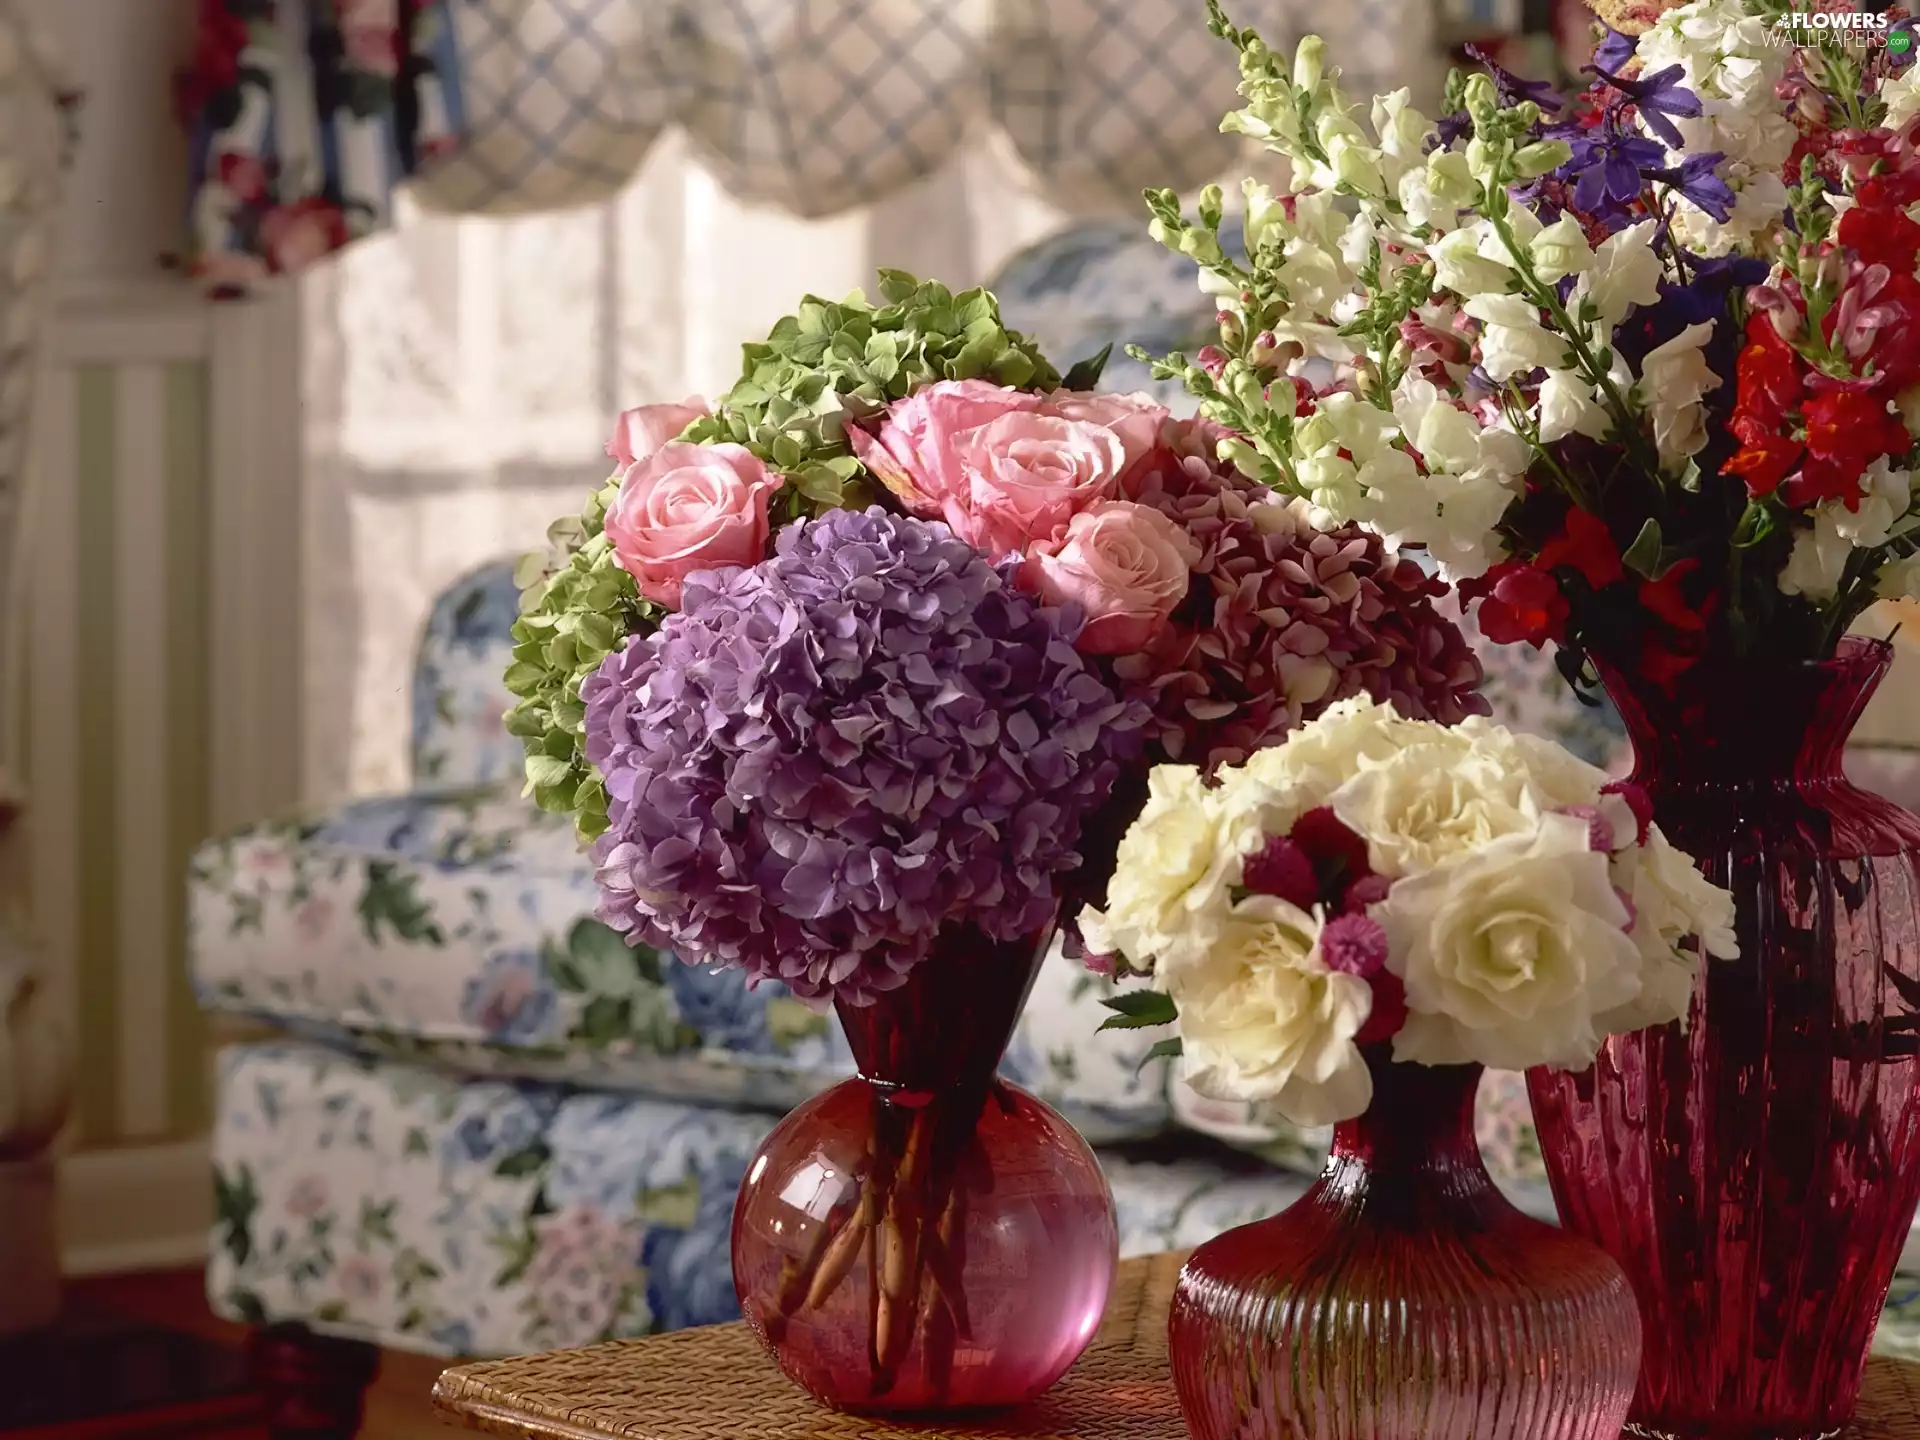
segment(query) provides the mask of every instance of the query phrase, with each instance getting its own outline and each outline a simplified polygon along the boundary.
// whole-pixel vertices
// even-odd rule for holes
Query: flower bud
[[[1324,41],[1318,35],[1308,35],[1302,39],[1296,50],[1293,72],[1293,82],[1299,89],[1314,91],[1320,84],[1324,74],[1326,49]]]
[[[1513,157],[1514,170],[1517,177],[1524,180],[1531,180],[1550,173],[1568,162],[1572,154],[1569,143],[1559,140],[1535,142],[1521,148]]]
[[[1466,154],[1466,165],[1473,178],[1484,186],[1491,187],[1498,183],[1498,167],[1502,158],[1503,145],[1476,137],[1468,143]]]
[[[1476,123],[1483,123],[1494,118],[1498,111],[1498,95],[1492,77],[1482,72],[1476,72],[1465,80],[1463,92],[1463,104]]]

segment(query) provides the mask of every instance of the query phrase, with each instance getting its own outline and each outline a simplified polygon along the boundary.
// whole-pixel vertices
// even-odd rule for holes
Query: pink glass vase
[[[1629,1434],[1703,1440],[1796,1440],[1838,1434],[1854,1412],[1867,1350],[1920,1196],[1920,1106],[1914,1057],[1920,969],[1919,819],[1847,783],[1840,760],[1849,733],[1892,658],[1888,646],[1849,638],[1831,662],[1705,661],[1664,688],[1632,673],[1602,670],[1634,742],[1639,780],[1667,837],[1735,895],[1740,959],[1704,965],[1688,1022],[1610,1039],[1591,1071],[1529,1076],[1541,1145],[1564,1223],[1606,1248],[1626,1270],[1639,1297],[1647,1345]]]
[[[1106,1181],[1087,1143],[1048,1106],[993,1075],[1051,936],[998,945],[970,929],[954,929],[899,988],[867,1006],[838,1008],[860,1074],[796,1109],[774,1130],[751,1163],[734,1212],[733,1270],[745,1317],[789,1377],[831,1407],[871,1411],[947,1411],[1021,1404],[1051,1387],[1089,1344],[1101,1319],[1117,1264],[1117,1224]]]
[[[1278,1216],[1228,1232],[1198,1249],[1182,1272],[1169,1321],[1169,1349],[1181,1408],[1193,1440],[1615,1440],[1624,1421],[1639,1357],[1639,1326],[1634,1299],[1618,1266],[1593,1245],[1516,1211],[1491,1182],[1475,1142],[1472,1120],[1480,1067],[1433,1068],[1392,1063],[1387,1045],[1367,1048],[1376,1094],[1367,1115],[1337,1126],[1328,1167],[1302,1200]]]

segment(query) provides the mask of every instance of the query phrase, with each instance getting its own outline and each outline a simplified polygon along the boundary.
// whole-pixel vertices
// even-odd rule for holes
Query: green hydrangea
[[[760,343],[746,345],[741,379],[719,402],[712,416],[695,422],[681,438],[693,443],[740,443],[788,479],[773,506],[776,526],[804,515],[871,504],[874,488],[847,443],[845,425],[940,380],[979,379],[1029,391],[1093,387],[1105,357],[1098,357],[1063,378],[1028,340],[1004,327],[996,298],[981,288],[955,296],[945,286],[896,271],[881,271],[878,309],[858,293],[837,303],[809,296]],[[604,517],[620,486],[617,476],[594,493],[582,514],[558,522],[549,533],[551,551],[526,558],[516,578],[524,590],[506,684],[520,702],[507,714],[507,729],[525,745],[527,791],[544,810],[574,815],[581,839],[591,841],[607,829],[606,796],[601,778],[586,759],[581,684],[628,636],[652,632],[667,612],[640,597],[630,576],[617,565],[603,530]]]

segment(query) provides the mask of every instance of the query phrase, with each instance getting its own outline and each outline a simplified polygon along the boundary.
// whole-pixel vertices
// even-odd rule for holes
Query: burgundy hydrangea
[[[1204,549],[1191,594],[1150,651],[1115,661],[1120,678],[1148,689],[1155,715],[1148,735],[1168,758],[1207,767],[1240,762],[1255,750],[1269,746],[1337,700],[1360,694],[1392,703],[1404,716],[1450,724],[1490,709],[1477,690],[1483,676],[1480,662],[1456,626],[1433,607],[1447,587],[1355,525],[1324,533],[1310,526],[1305,502],[1289,502],[1212,458],[1222,431],[1204,422],[1168,426],[1168,444],[1133,496],[1179,521]]]
[[[1026,597],[944,526],[873,510],[833,512],[782,531],[773,557],[757,567],[691,576],[680,613],[612,655],[583,686],[588,756],[606,780],[611,826],[595,847],[604,918],[615,928],[694,963],[744,968],[754,980],[778,979],[804,998],[865,1001],[901,983],[946,923],[968,921],[996,939],[1016,939],[1047,926],[1057,907],[1056,876],[1076,865],[1081,819],[1138,751],[1145,707],[1122,699],[1072,648],[1079,619]]]

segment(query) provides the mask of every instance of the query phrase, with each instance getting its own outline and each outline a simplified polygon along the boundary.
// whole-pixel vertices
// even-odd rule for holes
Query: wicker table
[[[652,1338],[448,1369],[436,1384],[434,1400],[443,1415],[474,1430],[534,1440],[942,1440],[1185,1440],[1164,1352],[1167,1307],[1183,1255],[1169,1254],[1125,1263],[1097,1342],[1060,1384],[1034,1406],[964,1426],[909,1425],[832,1413],[812,1403],[778,1371],[743,1324],[735,1323]],[[1848,1440],[1920,1440],[1920,1368],[1876,1360],[1868,1374],[1862,1419]]]

